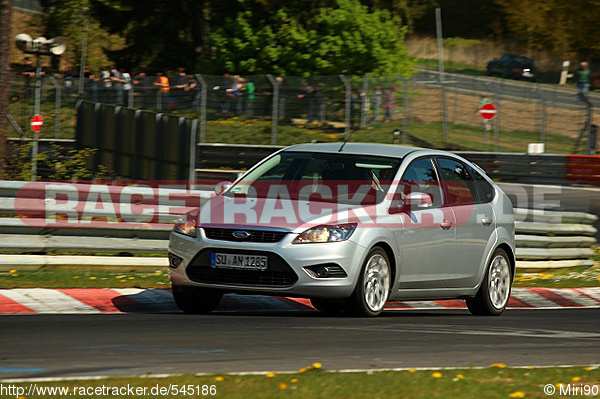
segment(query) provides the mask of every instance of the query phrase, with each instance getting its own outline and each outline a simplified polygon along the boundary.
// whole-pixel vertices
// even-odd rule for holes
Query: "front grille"
[[[186,274],[190,280],[198,283],[221,284],[245,286],[254,286],[287,287],[293,285],[299,278],[289,265],[279,255],[268,252],[243,250],[243,251],[209,248],[202,251],[192,260],[186,269]],[[265,271],[219,268],[210,266],[210,255],[212,252],[268,256],[267,267]]]
[[[215,240],[242,242],[276,243],[282,240],[288,233],[286,232],[266,230],[255,230],[235,229],[213,228],[203,228],[204,231],[207,238]],[[249,233],[249,236],[245,238],[238,238],[233,235],[233,232],[243,231]]]

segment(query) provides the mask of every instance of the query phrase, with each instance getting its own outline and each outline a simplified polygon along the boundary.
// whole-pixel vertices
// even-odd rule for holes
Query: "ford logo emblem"
[[[251,234],[249,232],[245,231],[235,231],[231,234],[236,238],[241,239],[245,239],[250,237]]]

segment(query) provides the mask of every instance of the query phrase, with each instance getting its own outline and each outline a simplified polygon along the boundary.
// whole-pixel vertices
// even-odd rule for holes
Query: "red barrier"
[[[572,183],[596,185],[600,185],[600,155],[567,155],[567,179]]]

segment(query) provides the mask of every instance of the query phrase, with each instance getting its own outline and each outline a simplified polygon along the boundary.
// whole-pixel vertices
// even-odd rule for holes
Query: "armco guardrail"
[[[0,255],[0,269],[26,265],[30,268],[49,267],[72,267],[78,265],[65,259],[54,260],[39,254],[73,253],[88,254],[159,254],[166,255],[169,235],[174,221],[193,208],[202,205],[212,194],[206,191],[182,189],[172,186],[168,187],[91,185],[87,184],[10,182],[0,181],[0,213],[8,217],[0,217],[0,252],[12,255]],[[594,215],[578,212],[564,212],[541,210],[515,209],[518,269],[523,270],[537,270],[578,266],[594,264],[590,259],[594,252],[590,247],[596,243],[596,230],[592,225],[598,218]],[[81,265],[96,267],[103,265],[115,269],[120,267],[132,269],[138,261],[140,268],[154,267],[159,263],[154,259],[148,262],[143,258],[128,259],[108,257],[102,262],[100,256]],[[35,254],[37,257],[25,258],[14,254]],[[69,196],[74,200],[83,198],[80,204],[69,203]],[[74,218],[73,223],[69,223],[69,218]]]
[[[501,153],[466,152],[456,152],[460,155],[479,165],[494,179],[499,181],[535,184],[577,184],[600,185],[600,156],[590,156],[546,154]],[[266,156],[282,148],[278,146],[266,146],[232,145],[203,143],[198,145],[197,170],[197,178],[211,178],[215,180],[228,180],[232,173],[239,172],[247,169]]]

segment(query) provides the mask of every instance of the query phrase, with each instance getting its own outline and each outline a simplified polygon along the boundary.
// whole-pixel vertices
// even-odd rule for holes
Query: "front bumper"
[[[325,298],[345,298],[351,295],[355,287],[366,252],[365,248],[350,240],[338,242],[302,244],[291,244],[297,234],[289,233],[281,241],[274,243],[238,242],[208,239],[201,227],[197,232],[197,238],[172,232],[169,245],[170,257],[180,259],[176,268],[172,261],[168,272],[173,285],[185,285],[221,289],[227,292],[233,292]],[[218,268],[210,265],[210,256],[212,252],[232,254],[267,256],[268,260],[267,270],[263,271],[226,268]],[[317,276],[314,272],[321,264],[331,270],[344,271],[324,277]]]

